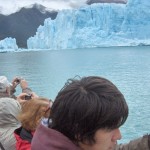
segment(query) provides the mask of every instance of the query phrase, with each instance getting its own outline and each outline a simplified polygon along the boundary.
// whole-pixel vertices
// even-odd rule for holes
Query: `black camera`
[[[16,83],[20,83],[20,81],[24,78],[20,77],[17,77],[15,81]]]
[[[31,94],[27,94],[29,95],[25,95],[25,100],[31,100],[32,96],[31,98]]]
[[[15,80],[17,81],[15,82],[20,83],[20,80],[18,79]]]

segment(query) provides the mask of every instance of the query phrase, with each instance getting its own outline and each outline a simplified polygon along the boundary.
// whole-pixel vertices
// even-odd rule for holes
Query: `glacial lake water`
[[[83,76],[95,75],[104,77],[112,81],[121,91],[124,95],[129,106],[129,116],[125,124],[121,127],[122,135],[122,140],[120,140],[121,143],[125,143],[132,139],[144,135],[142,134],[150,133],[150,47],[122,47],[100,48],[86,49],[47,51],[42,50],[40,51],[20,52],[0,53],[0,75],[6,75],[10,81],[15,76],[20,76],[24,78],[28,81],[29,85],[38,95],[54,99],[59,90],[61,89],[67,80],[67,79],[75,77],[76,75]],[[21,92],[20,88],[17,86],[17,94]]]

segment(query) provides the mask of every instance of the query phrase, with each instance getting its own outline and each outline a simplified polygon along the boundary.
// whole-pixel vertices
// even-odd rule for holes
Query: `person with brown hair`
[[[121,145],[117,145],[117,141],[121,139],[121,133],[119,128],[124,124],[128,116],[128,106],[125,99],[123,95],[117,87],[110,81],[102,77],[96,76],[90,76],[77,79],[70,79],[60,91],[57,95],[52,106],[50,116],[51,121],[47,127],[39,125],[36,131],[32,140],[31,149],[34,150],[150,150],[150,135],[147,135],[139,139],[131,141],[130,143]]]
[[[30,146],[33,135],[37,127],[41,122],[42,118],[48,118],[50,113],[50,109],[51,101],[45,98],[37,98],[29,100],[22,105],[22,109],[19,115],[18,114],[18,119],[21,123],[21,127],[15,130],[14,132],[16,139],[16,150],[30,150]]]
[[[95,76],[90,76],[88,77],[84,77],[80,79],[70,79],[60,91],[57,95],[55,99],[52,107],[50,116],[51,122],[49,122],[48,128],[44,126],[40,125],[37,129],[34,135],[31,146],[32,150],[62,150],[60,149],[69,150],[104,150],[113,149],[117,143],[117,140],[121,139],[121,135],[119,127],[123,125],[126,120],[128,116],[128,106],[123,95],[115,85],[110,81],[104,78]]]

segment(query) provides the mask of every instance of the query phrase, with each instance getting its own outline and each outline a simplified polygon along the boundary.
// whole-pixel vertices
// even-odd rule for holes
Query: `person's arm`
[[[28,84],[26,80],[21,80],[20,82],[20,86],[22,89],[22,93],[25,93],[31,96],[31,98],[35,98],[40,97],[28,87]]]
[[[123,144],[117,145],[115,149],[113,150],[150,150],[150,134],[148,135],[144,135],[143,137],[136,139],[132,140],[128,143],[127,144]]]
[[[27,93],[28,94],[32,93],[32,91],[28,86],[28,85],[27,81],[23,79],[23,80],[20,81],[20,86],[22,90],[22,93]]]
[[[32,91],[28,86],[28,84],[26,80],[22,78],[18,77],[15,77],[12,81],[12,86],[10,88],[10,95],[14,94],[16,91],[17,84],[18,86],[20,83],[20,86],[22,90],[23,93],[31,93]]]
[[[16,89],[15,89],[19,83],[20,82],[18,78],[16,76],[12,81],[12,86],[10,86],[10,92],[9,90],[10,93],[8,94],[13,95],[16,91]]]

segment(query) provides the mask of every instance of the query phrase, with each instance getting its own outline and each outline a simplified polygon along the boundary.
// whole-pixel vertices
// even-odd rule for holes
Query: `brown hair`
[[[41,118],[44,117],[48,117],[48,115],[50,112],[50,101],[48,99],[44,98],[35,98],[37,99],[32,99],[26,102],[22,105],[22,110],[20,114],[18,115],[18,119],[21,123],[23,128],[25,128],[25,129],[30,131],[34,131],[40,122]]]

